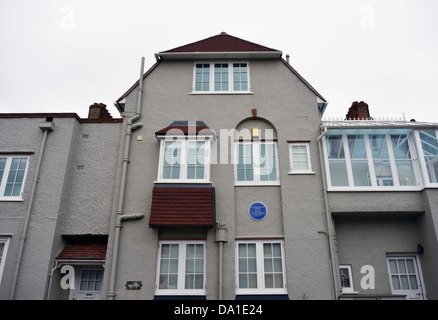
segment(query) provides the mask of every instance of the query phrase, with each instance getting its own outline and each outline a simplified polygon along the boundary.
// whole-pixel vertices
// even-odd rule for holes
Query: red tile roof
[[[58,260],[105,260],[107,248],[107,242],[106,237],[102,239],[102,238],[95,239],[89,238],[85,239],[78,237],[77,239],[73,238],[69,239],[57,257]]]
[[[254,52],[259,51],[263,52],[270,51],[274,52],[280,50],[277,50],[270,48],[257,44],[229,35],[224,32],[220,34],[198,41],[185,45],[169,50],[163,52],[167,53],[188,52]]]
[[[214,131],[211,130],[204,122],[200,121],[175,121],[167,127],[155,132],[156,136],[163,136],[167,134],[176,135],[180,135],[182,134],[187,135],[192,134],[199,135],[197,134],[204,135],[215,135]]]
[[[152,204],[149,225],[153,227],[156,226],[213,226],[215,221],[214,198],[214,189],[209,185],[206,187],[192,187],[188,185],[181,187],[171,185],[168,187],[160,185],[154,187],[153,192]]]

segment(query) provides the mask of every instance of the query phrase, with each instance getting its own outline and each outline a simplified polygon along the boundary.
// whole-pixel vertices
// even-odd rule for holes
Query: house
[[[345,120],[321,120],[328,103],[283,57],[283,52],[223,33],[156,54],[156,63],[145,72],[143,59],[139,79],[114,103],[123,118],[114,120],[102,104],[92,104],[87,120],[72,114],[0,114],[0,132],[19,132],[14,138],[0,141],[0,238],[0,299],[205,299],[209,300],[268,299],[435,299],[438,295],[437,277],[433,271],[437,263],[437,205],[435,164],[438,124],[373,119],[365,102],[354,102]]]

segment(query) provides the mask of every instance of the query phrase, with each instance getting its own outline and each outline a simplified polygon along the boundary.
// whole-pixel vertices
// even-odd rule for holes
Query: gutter
[[[325,126],[322,133],[317,139],[320,162],[321,173],[323,182],[323,186],[322,188],[324,200],[325,213],[327,225],[327,235],[329,246],[330,263],[331,271],[332,292],[334,300],[338,299],[338,288],[335,258],[334,242],[333,235],[331,213],[329,209],[327,191],[327,187],[326,174],[324,165],[321,139],[327,134],[327,129]]]
[[[38,158],[36,170],[32,186],[31,193],[27,210],[25,217],[25,221],[21,238],[20,240],[18,256],[14,274],[12,284],[12,288],[10,294],[10,300],[14,300],[16,289],[18,276],[22,260],[25,242],[27,237],[27,233],[30,217],[32,211],[36,189],[39,177],[40,169],[43,155],[45,150],[45,146],[48,133],[54,130],[54,124],[50,121],[39,123],[39,127],[44,133],[42,141]]]
[[[115,233],[113,246],[111,270],[109,284],[109,289],[107,295],[108,300],[113,300],[115,296],[115,283],[117,267],[120,238],[120,233],[122,225],[122,221],[141,219],[145,215],[141,214],[123,214],[126,185],[128,164],[129,162],[129,155],[130,149],[131,133],[143,126],[141,123],[134,124],[141,116],[141,109],[143,90],[143,75],[145,58],[142,56],[141,63],[141,67],[139,80],[139,84],[136,114],[131,118],[127,122],[125,145],[123,158],[122,173],[118,205],[116,214],[117,214],[116,222],[114,228]]]

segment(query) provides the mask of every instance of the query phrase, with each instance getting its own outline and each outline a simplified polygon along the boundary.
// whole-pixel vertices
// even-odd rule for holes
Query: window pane
[[[392,279],[393,289],[396,290],[400,290],[401,287],[400,286],[399,277],[397,276],[392,276],[391,279]]]
[[[196,64],[195,83],[195,91],[209,91],[210,71],[210,65],[208,64]]]
[[[407,268],[408,272],[411,273],[415,273],[415,269],[413,260],[412,259],[408,259],[406,260]]]
[[[405,274],[407,270],[406,271],[405,262],[402,258],[402,260],[397,260],[399,269],[399,273],[401,274]]]
[[[411,290],[417,290],[418,288],[417,278],[416,275],[410,275],[409,277],[409,281]]]
[[[179,248],[179,244],[162,244],[161,247],[160,265],[159,288],[162,289],[176,289],[177,285],[178,267]]]
[[[429,178],[431,183],[438,183],[438,143],[435,131],[429,130],[427,131],[422,131],[419,133],[422,147],[424,155],[424,160],[425,160]]]
[[[340,273],[341,287],[344,288],[351,288],[351,286],[349,272],[348,268],[340,268]]]
[[[308,156],[307,151],[307,146],[301,145],[303,146],[296,146],[292,145],[291,148],[291,158],[292,170],[295,171],[302,171],[309,170]]]
[[[393,186],[394,184],[392,174],[390,161],[388,160],[374,160],[374,167],[376,175],[377,185],[380,186]]]
[[[261,143],[260,146],[260,181],[276,181],[277,179],[276,162],[275,145],[271,143]]]
[[[391,135],[391,140],[396,163],[397,172],[399,180],[401,186],[411,186],[416,185],[416,181],[414,169],[412,161],[411,153],[409,147],[407,135]]]
[[[337,160],[329,160],[329,168],[330,172],[331,184],[333,186],[348,186],[348,179],[346,165],[346,161],[344,160],[339,161]]]
[[[369,171],[368,161],[366,160],[352,160],[351,162],[353,174],[354,181],[354,185],[357,186],[371,186],[371,181]]]
[[[394,259],[390,259],[389,262],[390,266],[391,274],[397,274],[398,272],[397,263],[396,265],[396,260]]]
[[[416,180],[413,165],[412,160],[396,160],[396,165],[399,182],[401,186],[412,186],[416,185]]]
[[[351,160],[352,159],[367,159],[364,136],[362,135],[348,135],[347,137],[350,155]]]
[[[215,64],[215,83],[214,85],[215,91],[228,91],[228,64]]]
[[[1,184],[6,164],[6,160],[8,159],[5,158],[0,158],[0,184]]]
[[[256,248],[256,244],[240,244],[238,245],[239,271],[238,269],[239,277],[239,288],[257,288],[257,271]]]
[[[343,140],[341,135],[328,135],[327,138],[327,152],[329,160],[329,166],[331,181],[331,186],[348,186],[348,178],[347,173],[345,156],[343,144]]]
[[[7,180],[4,196],[11,196],[18,197],[21,193],[22,183],[24,180],[24,176],[26,168],[27,162],[27,158],[12,158],[11,164]],[[2,167],[5,168],[3,163],[3,165],[0,162],[0,171]],[[3,169],[1,173],[2,176],[5,169]]]
[[[237,181],[254,181],[253,168],[253,148],[252,144],[238,144],[237,147],[237,178],[236,176]]]
[[[247,68],[247,64],[245,63],[234,63],[233,66],[233,90],[236,91],[247,91],[248,89],[248,83],[247,78],[248,80]]]
[[[186,289],[203,289],[204,269],[204,244],[186,244],[186,253],[185,286]]]
[[[409,286],[408,277],[405,275],[401,275],[400,278],[401,286],[402,290],[409,290]]]
[[[162,175],[163,179],[179,179],[180,177],[181,158],[182,142],[180,141],[166,141],[165,144],[164,156],[163,167],[163,171]]]
[[[189,141],[188,144],[187,167],[187,179],[204,179],[205,167],[205,141]]]

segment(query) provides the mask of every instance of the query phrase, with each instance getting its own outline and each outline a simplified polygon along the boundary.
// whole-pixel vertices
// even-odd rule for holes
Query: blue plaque
[[[266,207],[263,203],[257,202],[251,205],[249,209],[249,213],[252,219],[253,218],[255,220],[263,220],[266,216],[267,212],[267,208]]]

